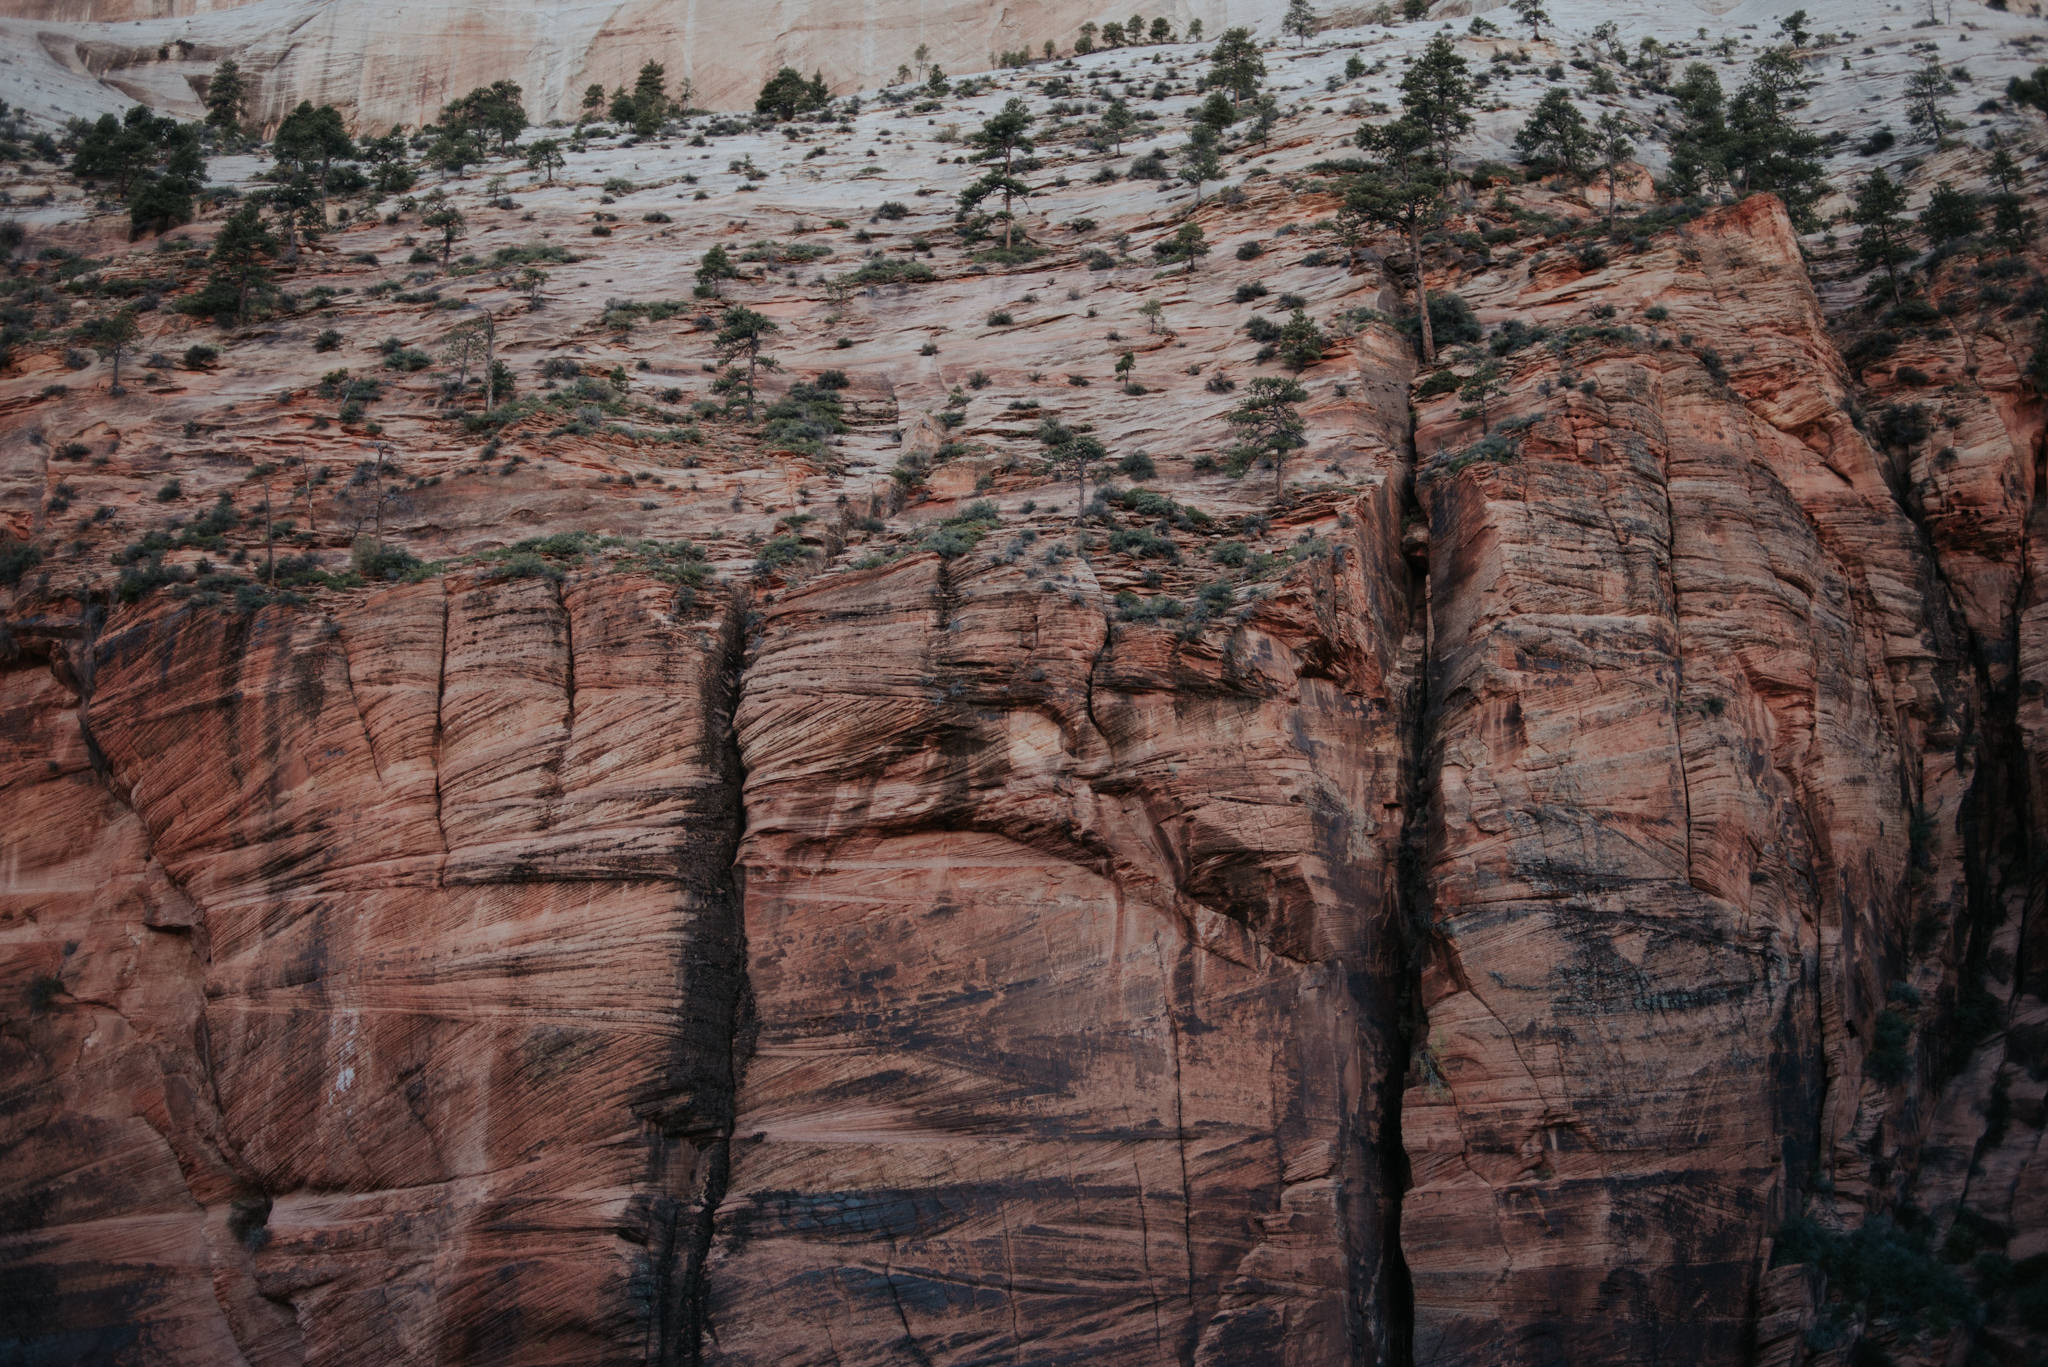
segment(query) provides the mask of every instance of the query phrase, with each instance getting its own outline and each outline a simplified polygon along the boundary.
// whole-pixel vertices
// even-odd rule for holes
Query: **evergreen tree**
[[[1106,47],[1114,49],[1124,45],[1125,33],[1121,21],[1111,21],[1104,24],[1102,28],[1102,34]]]
[[[453,243],[467,232],[466,219],[455,202],[438,189],[422,203],[421,225],[440,233],[442,240],[442,260],[445,267],[451,255]]]
[[[1149,39],[1156,44],[1164,44],[1172,41],[1172,26],[1169,20],[1162,16],[1154,19],[1151,23],[1149,30]]]
[[[541,138],[532,143],[527,149],[527,164],[530,169],[543,173],[548,184],[552,184],[555,173],[565,167],[566,163],[559,141],[553,138]]]
[[[1605,175],[1607,190],[1606,222],[1609,233],[1613,231],[1618,174],[1620,166],[1634,154],[1634,145],[1630,139],[1637,127],[1625,115],[1612,111],[1602,111],[1594,126],[1594,144],[1600,165]]]
[[[1530,25],[1532,41],[1541,41],[1540,25],[1550,21],[1550,17],[1540,0],[1513,0],[1512,8],[1519,21]]]
[[[1191,125],[1189,141],[1182,146],[1179,168],[1180,179],[1194,186],[1197,206],[1201,201],[1203,181],[1222,178],[1223,172],[1217,149],[1218,135],[1214,126],[1202,120]]]
[[[1367,155],[1366,167],[1347,190],[1346,203],[1362,218],[1402,232],[1408,238],[1415,277],[1416,307],[1423,359],[1432,365],[1436,358],[1422,248],[1422,234],[1435,228],[1443,219],[1449,179],[1434,157],[1430,129],[1411,116],[1383,126],[1362,125],[1354,139]]]
[[[1210,55],[1211,67],[1206,79],[1209,86],[1229,92],[1236,104],[1256,97],[1266,69],[1248,28],[1238,27],[1227,30]]]
[[[636,134],[644,138],[654,136],[671,113],[671,102],[666,88],[665,66],[649,60],[638,72],[633,93],[633,124]],[[806,107],[814,107],[806,100]]]
[[[118,195],[125,199],[138,177],[147,173],[158,162],[165,144],[177,129],[175,121],[155,115],[145,107],[137,104],[121,119],[105,113],[80,136],[72,161],[71,172],[84,181],[110,181]]]
[[[286,229],[286,250],[295,256],[299,229],[316,235],[326,227],[328,190],[334,161],[355,156],[355,150],[338,110],[331,105],[314,106],[304,101],[281,122],[272,142],[278,188],[271,198],[284,210],[280,220]]]
[[[1817,226],[1812,207],[1827,190],[1820,158],[1822,139],[1795,123],[1791,116],[1804,106],[1805,80],[1789,48],[1771,48],[1762,53],[1752,65],[1749,76],[1729,105],[1723,159],[1731,183],[1742,193],[1768,191],[1782,198],[1794,222],[1805,230]]]
[[[182,310],[212,317],[221,324],[246,322],[253,308],[270,295],[270,262],[277,255],[278,243],[263,221],[259,207],[252,203],[244,205],[225,221],[216,236],[209,257],[209,277],[206,286],[190,301],[182,306]]]
[[[1180,225],[1173,238],[1154,245],[1153,252],[1167,262],[1185,262],[1187,273],[1191,274],[1200,258],[1211,252],[1200,225],[1190,221]]]
[[[1582,115],[1563,87],[1552,87],[1540,100],[1527,122],[1515,137],[1514,144],[1522,159],[1540,172],[1566,175],[1576,180],[1583,180],[1590,172],[1594,150],[1593,135]]]
[[[1425,130],[1429,143],[1435,147],[1440,169],[1448,176],[1455,146],[1473,127],[1471,109],[1476,95],[1466,61],[1457,53],[1454,41],[1446,34],[1437,34],[1401,78],[1404,118]]]
[[[1087,434],[1086,430],[1073,428],[1055,418],[1046,418],[1041,421],[1037,434],[1038,440],[1045,446],[1049,463],[1054,469],[1071,468],[1074,473],[1077,495],[1074,521],[1079,522],[1085,514],[1086,496],[1086,476],[1089,465],[1107,458],[1108,451],[1099,440]]]
[[[821,97],[819,88],[793,68],[784,66],[765,83],[755,105],[755,111],[785,121],[821,106],[826,101]],[[931,69],[937,81],[944,83],[943,74],[935,67]]]
[[[452,177],[461,177],[469,167],[485,160],[486,150],[478,134],[472,129],[464,127],[443,128],[426,153],[424,159],[426,163]]]
[[[1913,252],[1906,244],[1906,225],[1901,215],[1907,203],[1906,192],[1879,167],[1873,170],[1857,188],[1848,217],[1862,230],[1856,251],[1859,265],[1866,270],[1882,265],[1887,274],[1894,302],[1899,303],[1902,297],[1896,266],[1912,258]]]
[[[743,387],[746,395],[745,414],[750,421],[753,415],[756,371],[760,365],[774,366],[773,359],[763,355],[763,347],[769,337],[780,331],[779,325],[757,311],[733,305],[724,311],[720,327],[714,338],[714,352],[720,363],[731,366],[744,357],[746,364],[743,379],[735,375],[735,387]]]
[[[720,298],[722,281],[738,277],[738,272],[725,248],[721,245],[714,244],[705,253],[696,272],[696,293],[699,297]]]
[[[1993,136],[1987,174],[1996,192],[1990,197],[1993,236],[2010,251],[2017,252],[2024,248],[2031,235],[2031,216],[2022,197],[2023,177],[2019,166],[2004,143]]]
[[[206,165],[203,153],[201,124],[170,125],[162,134],[160,167],[154,172],[146,172],[136,179],[129,195],[132,240],[146,233],[160,233],[192,221],[195,216],[194,198],[206,182]]]
[[[1233,125],[1238,117],[1238,109],[1224,92],[1217,91],[1211,93],[1196,112],[1196,123],[1207,126],[1214,132],[1219,134]]]
[[[1298,44],[1303,44],[1317,32],[1318,18],[1308,0],[1290,0],[1282,22],[1283,31],[1297,38]]]
[[[1115,152],[1120,155],[1122,142],[1137,120],[1127,104],[1121,97],[1111,100],[1102,117],[1101,128],[1112,141]]]
[[[1095,39],[1100,30],[1100,26],[1092,21],[1083,23],[1073,49],[1077,55],[1086,55],[1095,49]]]
[[[204,95],[206,113],[205,126],[224,131],[238,131],[247,112],[250,92],[237,63],[231,58],[222,61],[208,81]]]
[[[127,308],[89,321],[78,329],[77,336],[112,366],[109,393],[117,396],[123,392],[119,383],[119,371],[122,358],[135,342],[139,332],[135,310]]]
[[[1906,81],[1906,121],[1928,140],[1940,144],[1951,124],[1942,111],[1941,100],[1955,93],[1956,87],[1937,58],[1930,58]]]
[[[1918,218],[1918,225],[1924,237],[1935,247],[1972,236],[1978,229],[1981,212],[1977,196],[1955,188],[1944,180],[1937,185]]]
[[[1493,401],[1506,393],[1506,387],[1502,367],[1498,361],[1488,360],[1478,366],[1459,386],[1458,395],[1467,405],[1460,410],[1460,416],[1468,420],[1476,416],[1482,422],[1482,435],[1490,435],[1490,415]]]
[[[443,126],[470,130],[480,135],[495,135],[501,152],[529,125],[522,102],[523,92],[517,82],[501,80],[487,87],[478,87],[445,107],[442,116]]]
[[[2037,66],[2030,77],[2016,77],[2009,81],[2007,89],[2008,98],[2023,108],[2032,107],[2048,115],[2048,66]]]
[[[1240,472],[1262,456],[1270,456],[1274,470],[1274,497],[1277,502],[1284,490],[1284,462],[1287,452],[1306,446],[1305,424],[1296,406],[1308,399],[1307,389],[1294,379],[1265,376],[1252,380],[1247,396],[1227,417],[1240,438],[1231,453],[1231,465]]]
[[[962,192],[961,201],[964,208],[974,208],[992,194],[1001,196],[1005,250],[1012,248],[1014,223],[1012,205],[1015,198],[1028,198],[1033,191],[1015,175],[1015,160],[1018,154],[1031,152],[1035,145],[1028,132],[1035,119],[1022,99],[1013,97],[966,140],[977,149],[972,160],[984,163],[1001,162]]]
[[[1297,373],[1321,361],[1327,341],[1318,324],[1308,316],[1304,308],[1296,307],[1282,328],[1276,343],[1277,353],[1282,363]]]
[[[1676,99],[1680,123],[1671,140],[1669,185],[1674,193],[1686,198],[1727,183],[1726,157],[1728,140],[1725,98],[1717,75],[1706,63],[1691,62],[1671,92]]]

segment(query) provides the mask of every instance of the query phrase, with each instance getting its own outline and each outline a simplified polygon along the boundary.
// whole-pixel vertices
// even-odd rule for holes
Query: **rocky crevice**
[[[724,606],[715,662],[703,675],[701,761],[715,777],[696,815],[714,834],[677,853],[686,949],[678,973],[672,1066],[657,1105],[643,1110],[650,1128],[652,1290],[646,1367],[696,1367],[703,1359],[707,1322],[706,1263],[716,1235],[718,1211],[730,1179],[737,1098],[755,1026],[748,974],[743,884],[736,859],[746,826],[745,778],[734,721],[744,676],[750,598],[737,590]]]

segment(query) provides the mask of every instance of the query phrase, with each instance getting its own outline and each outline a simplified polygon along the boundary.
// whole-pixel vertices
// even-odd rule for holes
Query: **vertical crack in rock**
[[[706,1263],[729,1178],[738,1085],[753,1033],[753,1005],[747,977],[743,898],[735,862],[744,828],[743,770],[734,723],[742,670],[749,601],[738,592],[729,600],[714,649],[716,659],[702,673],[700,760],[709,778],[695,826],[685,832],[677,851],[682,929],[674,1028],[667,1074],[639,1109],[650,1130],[650,1180],[641,1215],[649,1274],[646,1361],[649,1367],[693,1367],[701,1361],[706,1327]]]
[[[1381,1265],[1370,1273],[1380,1287],[1377,1302],[1385,1321],[1376,1352],[1370,1336],[1355,1340],[1355,1363],[1407,1367],[1413,1362],[1415,1297],[1401,1236],[1402,1205],[1411,1176],[1401,1117],[1406,1084],[1417,1042],[1428,1028],[1422,1000],[1422,977],[1432,916],[1432,893],[1426,874],[1429,825],[1436,788],[1435,720],[1430,675],[1433,666],[1429,569],[1427,562],[1408,565],[1408,622],[1399,663],[1407,688],[1405,707],[1407,749],[1403,771],[1402,825],[1395,853],[1399,974],[1393,986],[1393,1027],[1388,1033],[1378,1160],[1382,1196]],[[1415,411],[1409,406],[1402,455],[1400,506],[1403,525],[1411,518],[1426,525],[1415,491]]]
[[[437,670],[434,721],[432,737],[433,757],[433,803],[435,823],[441,846],[441,864],[436,873],[437,886],[445,881],[446,867],[450,848],[444,818],[444,763],[445,711],[450,620],[452,603],[447,580],[444,576],[440,581],[442,614]]]

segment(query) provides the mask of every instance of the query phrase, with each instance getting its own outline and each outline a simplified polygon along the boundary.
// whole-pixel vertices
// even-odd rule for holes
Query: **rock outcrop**
[[[2048,849],[2048,462],[2031,316],[1952,261],[1928,285],[1942,324],[1885,317],[1767,195],[1590,242],[1597,206],[1568,188],[1517,186],[1522,215],[1465,205],[1429,275],[1472,307],[1474,353],[1417,365],[1397,242],[1348,261],[1310,168],[1354,121],[1325,106],[1234,152],[1235,194],[1188,203],[1096,178],[1078,131],[1048,128],[1030,261],[947,235],[968,167],[936,128],[870,108],[852,130],[580,149],[555,183],[471,193],[467,261],[415,254],[416,212],[358,213],[279,271],[297,302],[241,330],[148,308],[123,397],[68,369],[55,332],[20,348],[0,390],[0,1039],[0,1356],[31,1363],[1243,1364],[1845,1363],[2030,1360],[2042,1338],[2019,1291],[2048,1286],[2043,851]],[[81,212],[39,233],[105,260],[23,262],[23,309],[187,293],[204,268]],[[1308,441],[1273,469],[1231,450],[1230,411],[1269,362],[1243,324],[1271,293],[1324,322],[1328,346],[1300,367]],[[725,293],[776,320],[769,423],[711,402],[715,300],[685,299],[710,242],[742,259]],[[1826,1250],[1866,1234],[1941,1306],[1920,1321],[1881,1311]],[[496,414],[435,355],[481,310],[520,390]],[[1199,269],[1154,270],[1177,203],[1217,248]],[[919,278],[824,284],[868,261],[928,265]],[[1079,492],[1058,427],[1105,443]],[[1337,51],[1300,57],[1306,89],[1343,69]]]

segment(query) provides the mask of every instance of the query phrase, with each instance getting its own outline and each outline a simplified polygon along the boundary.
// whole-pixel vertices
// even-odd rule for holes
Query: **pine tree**
[[[1218,135],[1213,125],[1204,121],[1198,121],[1191,126],[1189,140],[1181,149],[1179,172],[1180,178],[1194,187],[1197,206],[1201,201],[1203,181],[1221,178],[1223,171],[1217,149]]]
[[[974,133],[969,136],[968,142],[978,149],[972,159],[985,163],[1000,160],[1001,168],[993,168],[961,193],[961,206],[972,209],[993,193],[1001,196],[1005,251],[1013,246],[1013,199],[1030,197],[1032,190],[1015,175],[1015,158],[1020,153],[1029,153],[1035,145],[1028,132],[1035,119],[1022,99],[1012,97]]]
[[[1436,151],[1440,169],[1448,176],[1455,145],[1474,126],[1471,111],[1475,96],[1467,62],[1457,53],[1454,42],[1447,34],[1437,34],[1401,79],[1404,117],[1423,128]]]
[[[1185,262],[1187,273],[1191,274],[1200,258],[1210,253],[1203,231],[1197,223],[1185,222],[1177,230],[1174,238],[1154,245],[1153,252],[1167,262]]]
[[[1443,219],[1449,179],[1434,157],[1429,128],[1411,116],[1383,126],[1362,125],[1354,139],[1367,154],[1366,168],[1347,189],[1347,202],[1361,217],[1401,232],[1408,238],[1415,277],[1416,307],[1423,360],[1433,364],[1436,358],[1422,247],[1422,234],[1435,228]]]
[[[1978,197],[1968,191],[1958,190],[1944,180],[1936,186],[1918,219],[1919,230],[1931,244],[1938,247],[1973,235],[1978,229],[1981,213]]]
[[[736,277],[738,273],[723,245],[714,244],[705,253],[696,272],[697,285],[695,291],[698,297],[720,298],[722,281]]]
[[[1530,25],[1532,41],[1541,41],[1540,25],[1550,21],[1550,17],[1540,0],[1513,0],[1512,8],[1519,21]]]
[[[1049,463],[1054,469],[1071,468],[1075,476],[1077,497],[1074,521],[1079,522],[1085,513],[1086,497],[1086,476],[1089,465],[1107,458],[1107,450],[1100,441],[1086,433],[1085,429],[1076,429],[1054,417],[1041,420],[1037,435],[1038,440],[1045,446]]]
[[[1482,422],[1482,435],[1490,435],[1490,415],[1493,401],[1505,394],[1507,388],[1500,362],[1488,359],[1478,366],[1471,376],[1464,379],[1458,389],[1458,396],[1465,401],[1466,407],[1460,410],[1460,416],[1468,420],[1476,416]]]
[[[1317,32],[1319,19],[1308,0],[1290,0],[1282,22],[1283,31],[1297,38],[1298,45],[1303,44]]]
[[[566,163],[559,141],[553,138],[541,138],[532,143],[527,150],[527,164],[530,169],[543,173],[549,185],[553,183],[554,174],[565,167]]]
[[[1210,55],[1211,68],[1206,79],[1209,85],[1229,92],[1236,104],[1241,104],[1257,95],[1266,69],[1248,28],[1238,27],[1227,30]]]
[[[1103,131],[1112,141],[1115,152],[1120,155],[1122,142],[1137,120],[1127,104],[1121,97],[1112,100],[1102,116],[1101,126]]]
[[[440,233],[442,240],[442,260],[445,267],[451,255],[454,242],[467,233],[466,219],[457,205],[441,191],[437,189],[422,204],[421,225]]]
[[[1907,122],[1928,140],[1940,144],[1951,125],[1942,110],[1941,101],[1954,93],[1957,89],[1938,59],[1931,58],[1909,77],[1905,89]]]
[[[299,199],[308,185],[317,196],[317,223],[307,214],[307,226],[323,230],[326,224],[327,196],[333,161],[355,157],[355,149],[338,110],[331,105],[314,106],[304,101],[281,122],[272,140],[273,154],[287,180],[287,198]],[[287,222],[287,247],[293,248],[292,223]],[[295,178],[298,185],[288,184]]]
[[[1524,161],[1542,172],[1562,174],[1582,181],[1590,171],[1594,146],[1592,134],[1584,118],[1564,88],[1552,87],[1539,102],[1527,122],[1514,138],[1514,145]]]
[[[633,122],[636,134],[642,137],[650,137],[658,133],[663,122],[669,117],[672,108],[666,87],[665,66],[649,60],[637,73],[633,95],[634,109]]]
[[[1294,379],[1266,376],[1252,380],[1247,396],[1227,417],[1239,435],[1239,442],[1231,453],[1231,465],[1240,472],[1262,456],[1270,457],[1274,470],[1274,497],[1277,502],[1284,490],[1284,460],[1288,452],[1305,446],[1305,424],[1296,406],[1308,399],[1307,389]]]
[[[205,126],[224,131],[238,131],[247,112],[250,92],[237,63],[231,58],[222,61],[208,81],[204,97],[206,111]]]
[[[1717,75],[1707,64],[1695,62],[1688,65],[1671,92],[1677,102],[1679,125],[1672,138],[1670,158],[1670,189],[1685,198],[1727,183],[1726,161],[1728,138],[1725,98]]]
[[[1318,324],[1308,316],[1304,308],[1296,307],[1282,328],[1276,343],[1277,353],[1282,363],[1298,373],[1321,361],[1327,341]]]
[[[1731,184],[1744,193],[1767,191],[1779,195],[1795,223],[1806,230],[1818,225],[1812,207],[1827,190],[1820,155],[1823,140],[1793,121],[1792,115],[1804,106],[1806,82],[1796,59],[1788,48],[1769,48],[1752,65],[1748,78],[1729,104],[1723,159]]]
[[[1993,218],[1992,233],[2010,252],[2017,252],[2023,249],[2031,235],[2031,216],[2022,197],[2023,177],[2020,167],[2005,144],[1994,136],[1992,154],[1987,165],[1987,174],[1996,191],[1990,199]]]
[[[1626,116],[1613,111],[1603,111],[1595,123],[1594,142],[1601,167],[1605,174],[1607,189],[1606,219],[1608,232],[1612,233],[1615,214],[1615,203],[1619,168],[1636,150],[1630,138],[1637,128]]]
[[[726,308],[721,320],[721,326],[714,338],[714,353],[721,363],[730,365],[743,357],[747,363],[742,384],[746,394],[745,412],[748,419],[753,417],[756,370],[761,365],[774,366],[773,360],[763,355],[762,348],[769,337],[780,331],[779,325],[757,311],[737,306]]]
[[[1903,299],[1896,269],[1897,265],[1912,258],[1913,252],[1906,244],[1906,226],[1901,214],[1907,203],[1905,191],[1880,168],[1875,168],[1857,189],[1848,218],[1862,229],[1857,248],[1858,264],[1866,270],[1882,265],[1886,271],[1895,305]]]
[[[495,135],[500,151],[505,150],[529,124],[522,102],[523,92],[517,82],[501,80],[488,87],[479,87],[445,107],[443,113],[443,125],[468,129],[480,135]]]
[[[247,321],[253,306],[268,296],[271,277],[268,263],[278,252],[278,243],[265,225],[259,207],[252,203],[244,205],[222,224],[209,255],[209,282],[185,308],[189,311],[211,317],[222,323]]]
[[[91,320],[80,328],[77,335],[103,359],[112,362],[109,394],[118,396],[123,392],[119,383],[119,371],[122,358],[134,343],[139,333],[135,310],[128,308]]]

